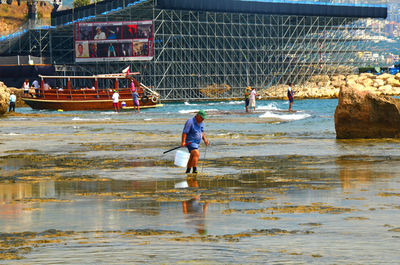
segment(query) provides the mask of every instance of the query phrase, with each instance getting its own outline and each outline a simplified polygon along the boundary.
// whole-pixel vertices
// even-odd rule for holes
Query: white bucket
[[[190,156],[190,153],[186,152],[187,151],[177,150],[175,156],[174,164],[181,167],[186,167]]]

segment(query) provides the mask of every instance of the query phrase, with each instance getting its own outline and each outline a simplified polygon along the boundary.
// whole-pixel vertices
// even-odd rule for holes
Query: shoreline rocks
[[[9,102],[9,98],[12,91],[14,92],[17,98],[16,107],[25,107],[27,106],[22,99],[23,94],[23,90],[11,87],[7,87],[4,83],[0,81],[0,115],[4,115],[8,112]]]
[[[294,86],[295,96],[294,94],[295,99],[328,98],[339,98],[340,89],[347,87],[354,88],[363,91],[369,91],[377,95],[383,95],[396,96],[400,95],[400,73],[394,75],[388,74],[376,75],[368,73],[364,73],[357,75],[339,75],[333,76],[323,75],[313,76],[310,81],[303,84]],[[288,84],[282,84],[280,85],[272,86],[265,89],[258,89],[258,94],[264,99],[287,99],[287,92]]]
[[[5,86],[3,82],[0,82],[0,115],[4,115],[8,110],[9,97],[10,97],[11,90],[6,86]]]

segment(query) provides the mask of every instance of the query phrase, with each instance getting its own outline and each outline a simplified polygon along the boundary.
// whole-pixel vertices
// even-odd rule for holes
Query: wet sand
[[[397,150],[400,142],[392,139],[339,141],[332,137],[290,137],[284,132],[263,132],[263,127],[276,123],[274,119],[265,120],[239,115],[233,119],[219,113],[211,114],[206,124],[208,137],[212,144],[209,148],[202,147],[198,175],[185,176],[184,169],[173,165],[173,152],[163,156],[162,152],[171,148],[179,141],[180,131],[185,118],[149,119],[144,113],[141,119],[131,119],[128,113],[121,113],[104,120],[84,116],[66,118],[55,113],[38,117],[16,117],[3,119],[0,124],[0,169],[0,261],[6,264],[171,264],[179,263],[206,264],[393,264],[399,260],[400,228],[397,219],[400,209],[400,156]]]

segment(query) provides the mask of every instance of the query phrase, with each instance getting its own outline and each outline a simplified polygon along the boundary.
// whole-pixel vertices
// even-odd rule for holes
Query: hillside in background
[[[0,37],[14,32],[24,28],[27,22],[27,14],[28,10],[27,8],[26,1],[21,1],[21,5],[19,7],[16,1],[13,1],[11,5],[5,4],[0,4]],[[42,6],[38,5],[37,10],[38,8],[38,16],[41,25],[50,25],[50,22],[52,6],[49,4],[47,4]]]

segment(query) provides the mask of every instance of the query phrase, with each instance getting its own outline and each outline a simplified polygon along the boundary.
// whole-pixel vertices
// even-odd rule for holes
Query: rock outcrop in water
[[[8,110],[8,104],[11,90],[5,86],[3,82],[0,82],[0,115],[4,115]]]
[[[347,86],[340,89],[338,105],[335,112],[335,126],[337,138],[341,139],[364,138],[400,138],[400,99],[396,99],[388,96],[378,95],[369,91],[363,91],[353,87],[347,87]]]
[[[9,99],[11,92],[14,92],[17,98],[16,107],[27,107],[27,106],[22,99],[23,93],[23,89],[19,89],[11,87],[7,87],[4,83],[0,81],[0,116],[3,115],[8,112],[9,103]]]

